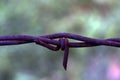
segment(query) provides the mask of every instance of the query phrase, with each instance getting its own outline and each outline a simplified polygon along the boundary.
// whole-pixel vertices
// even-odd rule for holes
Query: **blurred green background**
[[[100,39],[109,38],[120,37],[120,26],[119,28],[120,22],[120,1],[118,0],[0,0],[0,35],[3,36],[5,35],[24,34],[36,36],[49,34],[54,33],[65,32],[77,34],[89,37],[96,38],[102,38]],[[60,51],[55,52],[47,49],[41,46],[36,45],[32,43],[33,44],[27,44],[12,46],[0,46],[0,80],[120,80],[120,49],[118,48],[103,46],[98,46],[98,47],[70,49],[70,52],[67,71],[63,70],[62,63],[63,53],[64,52]]]

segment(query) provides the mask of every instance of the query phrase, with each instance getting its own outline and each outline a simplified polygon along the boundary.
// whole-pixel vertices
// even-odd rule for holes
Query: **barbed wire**
[[[57,34],[52,34],[41,36],[37,36],[21,35],[12,35],[4,36],[0,36],[0,46],[13,45],[23,44],[30,43],[37,43],[35,44],[43,46],[49,49],[54,51],[58,51],[60,48],[63,52],[64,50],[63,65],[63,66],[65,70],[67,69],[67,65],[69,52],[69,48],[90,47],[99,46],[103,45],[107,46],[120,47],[120,38],[114,38],[104,39],[100,39],[90,38],[79,35],[68,33],[55,33]],[[70,42],[69,39],[77,40],[79,41],[74,42]]]

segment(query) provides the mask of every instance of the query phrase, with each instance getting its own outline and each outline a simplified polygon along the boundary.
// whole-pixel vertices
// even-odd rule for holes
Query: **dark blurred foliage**
[[[77,34],[89,37],[97,38],[101,38],[120,37],[120,33],[119,35],[120,29],[119,25],[120,23],[120,15],[119,17],[120,9],[120,1],[118,0],[0,0],[0,35],[26,34],[35,36],[42,35],[51,34],[49,33],[67,32]],[[69,61],[68,65],[68,69],[66,72],[62,66],[62,60],[63,56],[62,51],[56,51],[58,52],[51,51],[45,48],[31,43],[31,44],[18,45],[14,46],[0,46],[0,80],[120,80],[120,69],[119,48],[109,47],[105,46],[101,46],[88,48],[70,49]]]

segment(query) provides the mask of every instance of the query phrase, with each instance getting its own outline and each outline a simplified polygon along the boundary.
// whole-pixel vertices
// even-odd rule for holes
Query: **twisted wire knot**
[[[69,42],[67,38],[60,38],[59,41],[61,50],[65,51],[64,52],[63,62],[63,66],[65,70],[67,69],[67,65],[69,52]]]
[[[67,38],[60,38],[59,41],[59,45],[57,45],[61,48],[60,49],[64,51],[66,47],[66,44],[69,44],[67,43],[66,42]]]
[[[120,47],[120,38],[116,38],[102,39],[98,39],[90,38],[74,34],[68,33],[55,33],[57,34],[53,34],[42,36],[37,36],[21,35],[14,35],[4,36],[0,36],[0,46],[11,45],[25,44],[28,43],[35,43],[39,45],[43,46],[49,49],[54,51],[58,51],[60,48],[63,52],[64,50],[63,65],[64,69],[66,70],[67,68],[67,64],[69,52],[69,48],[71,47],[72,48],[76,47],[74,48],[83,47],[90,47],[103,45],[107,46]],[[69,39],[72,39],[80,41],[78,42],[69,42],[68,38]],[[56,40],[57,39],[59,40]]]
[[[64,38],[60,38],[59,40],[59,44],[55,47],[51,45],[47,42],[43,40],[43,42],[41,38],[40,40],[40,38],[35,40],[35,43],[46,47],[49,49],[53,50],[57,50],[62,49],[60,50],[64,51],[63,64],[64,69],[66,70],[67,69],[67,65],[69,52],[69,43],[68,39],[63,37]]]

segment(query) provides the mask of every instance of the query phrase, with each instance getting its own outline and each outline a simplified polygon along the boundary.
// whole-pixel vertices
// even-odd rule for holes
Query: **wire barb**
[[[91,47],[104,45],[107,46],[120,47],[120,38],[114,38],[104,39],[100,39],[90,38],[79,35],[68,33],[55,33],[57,34],[52,34],[41,36],[37,36],[21,35],[12,35],[4,36],[0,36],[0,46],[15,45],[23,44],[32,43],[37,43],[35,44],[43,46],[49,49],[54,51],[58,51],[60,48],[63,52],[64,50],[63,65],[63,66],[65,70],[67,69],[67,65],[69,52],[69,48],[87,47]],[[71,42],[67,39],[72,39],[80,41],[78,42]]]

